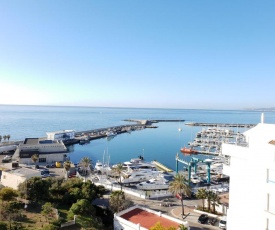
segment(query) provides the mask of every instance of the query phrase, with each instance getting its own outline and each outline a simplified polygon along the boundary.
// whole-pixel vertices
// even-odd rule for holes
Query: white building
[[[183,221],[179,219],[163,214],[159,211],[159,212],[146,208],[136,205],[120,212],[115,214],[113,222],[114,222],[114,230],[147,230],[154,226],[158,221],[159,223],[165,227],[170,227],[172,226],[177,228],[178,226],[182,224],[183,225],[189,229],[189,225],[187,221]]]
[[[54,140],[42,140],[38,138],[26,138],[24,142],[24,143],[18,145],[18,146],[12,158],[13,161],[16,161],[23,164],[32,164],[31,156],[35,154],[36,154],[40,157],[39,158],[38,162],[43,163],[53,163],[57,161],[62,161],[66,160],[67,155],[66,154],[68,151],[66,147],[62,141]]]
[[[229,208],[227,214],[227,230],[246,229],[254,229],[271,230],[275,229],[275,124],[264,124],[262,115],[262,122],[244,133],[248,145],[224,144],[222,146],[222,154],[229,156],[228,162],[223,166],[223,173],[230,176]]]
[[[1,182],[3,185],[3,186],[12,188],[17,190],[19,184],[32,177],[41,177],[41,173],[39,170],[35,170],[30,168],[18,168],[14,169],[6,170],[2,171]]]
[[[66,141],[71,140],[75,138],[75,131],[73,130],[61,130],[63,131],[49,132],[45,133],[47,134],[47,139],[50,140],[57,140]]]

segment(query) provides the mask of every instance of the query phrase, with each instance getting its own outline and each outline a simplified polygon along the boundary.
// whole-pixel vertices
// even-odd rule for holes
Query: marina
[[[181,155],[180,157],[188,163],[193,155],[186,155],[181,154],[180,150],[183,146],[189,147],[188,142],[192,143],[197,138],[196,135],[204,127],[185,125],[194,121],[205,121],[205,124],[243,124],[246,122],[249,124],[257,123],[260,112],[242,111],[224,111],[196,110],[142,109],[114,108],[88,108],[66,107],[47,107],[25,106],[12,106],[7,108],[0,106],[2,113],[5,118],[1,124],[1,130],[2,134],[10,134],[11,137],[9,141],[2,140],[1,146],[13,145],[17,145],[26,137],[45,137],[45,133],[49,131],[60,130],[77,130],[74,142],[65,142],[67,147],[72,146],[67,155],[74,163],[78,163],[84,157],[89,157],[95,165],[98,161],[102,161],[102,155],[104,151],[109,152],[110,158],[109,162],[113,164],[119,162],[123,162],[128,158],[133,158],[144,153],[146,160],[151,161],[156,160],[172,170],[176,171],[175,156],[178,151]],[[158,122],[158,129],[143,128],[145,125],[138,123],[127,124],[124,117],[137,117],[141,120],[165,120],[166,122]],[[201,152],[194,156],[204,160],[218,154],[212,148],[209,153],[207,149],[203,150],[197,147]],[[104,132],[113,130],[118,134],[112,137],[108,140]],[[89,136],[90,140],[86,142],[85,136],[86,131],[90,131],[91,135],[94,131],[100,133]],[[268,113],[266,118],[273,122],[274,113]],[[134,127],[134,131],[127,130],[127,127]],[[15,111],[23,111],[14,117]],[[178,170],[186,170],[181,164]],[[243,128],[235,128],[235,132],[237,129],[241,132]],[[235,141],[233,137],[227,141]],[[51,114],[50,118],[44,114]],[[83,137],[82,144],[78,144]],[[11,149],[8,155],[13,153]],[[26,127],[20,129],[17,127]],[[140,127],[135,129],[135,126]],[[167,122],[173,120],[174,122]]]
[[[222,143],[229,143],[246,146],[247,144],[245,138],[243,134],[239,132],[238,132],[233,131],[235,130],[220,128],[225,126],[223,126],[219,127],[209,127],[206,129],[204,128],[200,131],[196,133],[196,136],[194,140],[189,142],[188,143],[189,148],[185,147],[185,146],[179,150],[185,155],[194,155],[198,154],[213,155],[217,156],[220,155],[221,151],[221,147]]]

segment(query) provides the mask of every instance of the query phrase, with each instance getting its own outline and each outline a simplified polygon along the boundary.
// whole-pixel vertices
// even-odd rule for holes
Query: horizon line
[[[45,107],[70,107],[89,108],[108,108],[127,109],[159,109],[170,110],[168,109],[175,110],[230,110],[241,110],[239,111],[248,110],[254,111],[265,110],[275,110],[275,107],[265,108],[252,108],[234,109],[217,109],[219,108],[213,109],[203,109],[195,108],[191,109],[187,108],[168,108],[162,107],[164,108],[156,107],[130,107],[124,106],[126,107],[116,106],[97,106],[79,105],[40,105],[34,104],[30,105],[24,104],[0,104],[0,106],[26,106]]]

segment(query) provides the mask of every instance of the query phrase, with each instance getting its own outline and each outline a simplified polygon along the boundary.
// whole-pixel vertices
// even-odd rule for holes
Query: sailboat
[[[107,173],[111,171],[110,165],[109,167],[110,161],[110,155],[108,154],[108,150],[107,148],[107,152],[105,157],[105,149],[103,155],[103,160],[102,162],[98,160],[96,163],[94,168],[96,169],[94,170],[101,171],[102,174],[106,174],[104,173],[109,174]],[[105,158],[107,159],[104,159]]]

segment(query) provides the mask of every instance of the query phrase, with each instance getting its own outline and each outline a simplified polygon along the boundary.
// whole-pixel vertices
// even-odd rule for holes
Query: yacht
[[[151,179],[153,179],[157,177],[162,172],[157,171],[147,170],[134,170],[136,171],[128,172],[124,172],[122,176],[121,177],[121,183],[126,184],[137,183],[147,181]]]
[[[98,160],[95,165],[94,169],[97,171],[101,171],[99,172],[103,173],[107,172],[106,173],[111,171],[111,169],[108,165],[104,164],[100,161]]]
[[[142,190],[167,190],[169,187],[169,182],[166,180],[158,178],[160,179],[158,179],[152,178],[154,179],[151,179],[147,181],[140,183],[136,185],[137,189]]]

